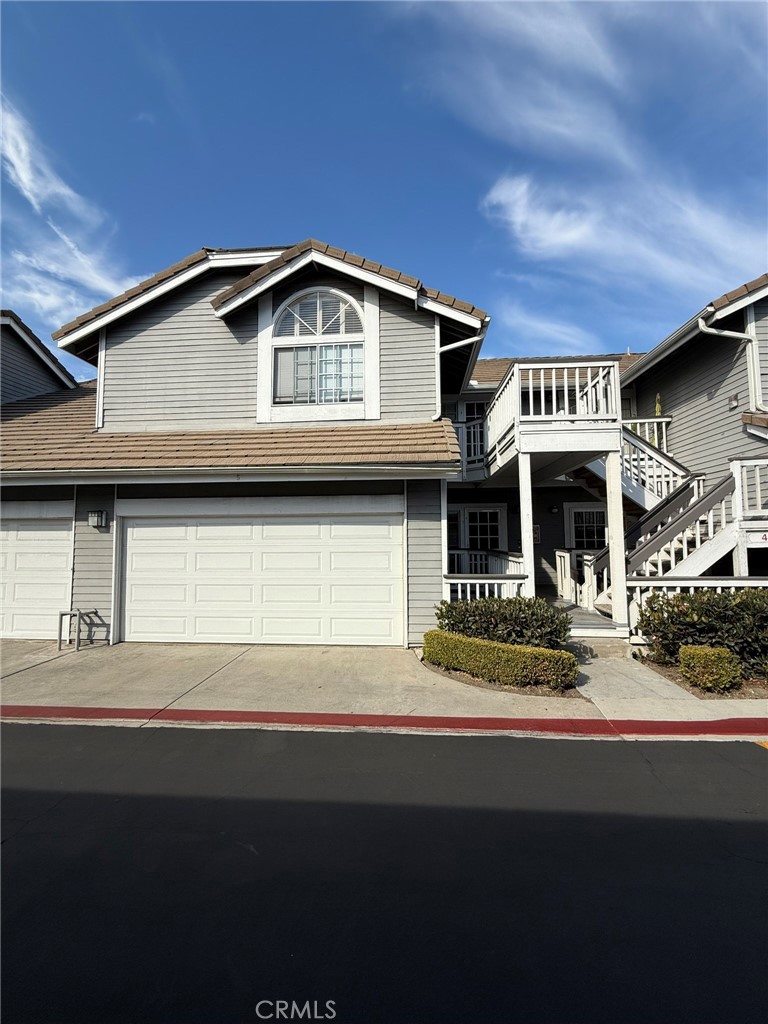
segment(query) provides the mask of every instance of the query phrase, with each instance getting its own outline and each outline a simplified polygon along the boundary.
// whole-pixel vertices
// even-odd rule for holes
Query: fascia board
[[[131,313],[152,301],[187,283],[215,266],[219,269],[230,267],[252,267],[257,264],[261,265],[275,257],[268,254],[227,256],[223,254],[207,254],[207,258],[175,276],[113,309],[108,311],[86,324],[70,333],[58,341],[58,347],[65,349],[83,338]],[[275,255],[281,254],[277,250]]]

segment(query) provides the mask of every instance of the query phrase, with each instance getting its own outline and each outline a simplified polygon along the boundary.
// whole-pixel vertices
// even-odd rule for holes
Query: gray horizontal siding
[[[439,481],[408,481],[407,488],[408,640],[409,644],[421,644],[424,632],[436,627],[435,606],[442,598],[442,577],[443,567],[440,487]]]
[[[209,301],[220,291],[242,276],[238,271],[209,274],[169,294],[108,329],[104,384],[104,430],[121,431],[246,428],[255,426],[257,370],[257,303],[250,303],[246,309],[224,321],[215,316]]]
[[[0,344],[0,402],[4,404],[55,391],[64,387],[62,382],[6,325],[2,325]]]
[[[97,610],[99,620],[104,624],[95,630],[96,639],[109,639],[111,627],[112,583],[113,571],[114,487],[79,486],[76,495],[72,609]],[[107,512],[107,527],[97,528],[88,525],[88,511],[102,510]]]
[[[745,346],[734,340],[701,335],[635,381],[638,418],[654,417],[657,392],[661,399],[662,415],[671,417],[668,433],[669,452],[693,473],[706,475],[710,483],[728,473],[730,457],[765,457],[768,447],[766,443],[748,433],[741,421],[741,415],[749,410],[749,380]],[[738,395],[738,406],[734,410],[728,407],[733,395]]]
[[[768,301],[755,304],[755,328],[758,341],[762,390],[762,400],[764,405],[768,405]]]
[[[414,422],[430,420],[435,413],[436,401],[435,357],[435,334],[434,317],[382,292],[380,296],[380,361],[381,419]]]

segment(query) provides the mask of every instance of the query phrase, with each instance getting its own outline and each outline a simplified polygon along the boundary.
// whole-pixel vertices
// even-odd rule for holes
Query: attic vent
[[[309,337],[362,334],[363,328],[360,315],[350,300],[339,294],[328,291],[316,291],[304,294],[291,303],[280,315],[275,326],[274,335],[278,337]]]

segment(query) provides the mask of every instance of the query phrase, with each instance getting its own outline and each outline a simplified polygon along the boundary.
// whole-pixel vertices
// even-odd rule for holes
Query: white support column
[[[615,625],[624,628],[628,627],[628,604],[624,539],[624,525],[621,470],[621,458],[619,452],[609,452],[606,457],[607,516],[611,587],[612,618]]]
[[[522,596],[535,597],[535,575],[533,529],[532,486],[531,473],[531,454],[520,452],[518,462],[519,474],[521,542],[523,558],[523,571],[528,575],[522,586]]]

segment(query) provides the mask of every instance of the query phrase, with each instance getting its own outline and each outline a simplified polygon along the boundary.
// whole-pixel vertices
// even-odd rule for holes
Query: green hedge
[[[705,690],[723,692],[740,686],[742,671],[740,662],[737,656],[725,648],[699,645],[681,645],[679,652],[679,661],[681,674],[686,681],[692,685]]]
[[[576,657],[570,652],[527,646],[517,646],[481,639],[463,636],[437,629],[426,633],[424,637],[424,657],[426,661],[445,668],[459,670],[493,683],[516,686],[545,685],[556,691],[562,691],[572,687],[577,681],[579,672]]]
[[[706,590],[670,595],[650,594],[639,618],[639,628],[649,643],[653,657],[663,663],[676,663],[681,645],[709,646],[726,648],[739,658],[744,672],[749,675],[765,675],[768,664],[768,589],[746,588],[732,593]]]
[[[568,640],[572,619],[565,612],[552,607],[542,598],[515,597],[511,598],[488,598],[450,602],[442,600],[436,611],[438,628],[451,633],[509,644],[519,644],[547,648],[557,648]]]

